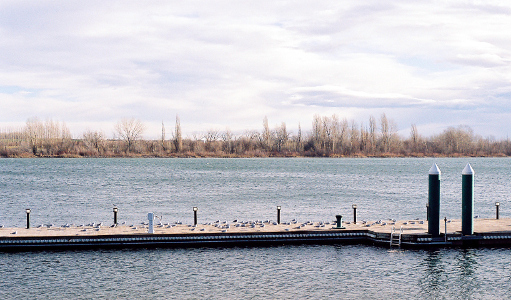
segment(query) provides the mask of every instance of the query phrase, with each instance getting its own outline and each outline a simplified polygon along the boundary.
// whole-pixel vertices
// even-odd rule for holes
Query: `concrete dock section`
[[[440,236],[428,235],[428,222],[424,220],[409,220],[397,221],[393,220],[361,221],[356,224],[348,222],[343,223],[343,229],[335,229],[335,222],[291,222],[279,224],[271,221],[227,222],[219,222],[193,225],[175,224],[158,224],[153,227],[154,233],[148,233],[148,224],[133,225],[129,226],[123,225],[112,227],[99,224],[51,226],[41,226],[34,228],[0,228],[0,251],[24,251],[54,249],[94,249],[98,248],[175,247],[254,246],[263,245],[302,244],[369,244],[387,247],[419,248],[442,247],[476,247],[507,246],[511,245],[511,219],[476,219],[474,221],[474,233],[470,235],[462,235],[461,220],[440,220]]]

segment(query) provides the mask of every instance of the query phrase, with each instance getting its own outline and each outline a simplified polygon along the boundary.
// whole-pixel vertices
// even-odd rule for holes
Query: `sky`
[[[0,8],[0,128],[22,127],[29,118],[65,122],[75,137],[80,137],[85,130],[100,130],[111,137],[116,123],[123,118],[137,118],[145,124],[144,138],[160,137],[162,121],[168,133],[172,132],[178,114],[184,136],[228,129],[237,135],[253,129],[261,132],[265,115],[272,129],[284,122],[291,133],[296,133],[299,123],[303,131],[311,130],[313,115],[336,116],[367,125],[370,115],[379,118],[383,113],[396,124],[400,135],[408,137],[413,123],[424,137],[439,134],[451,126],[468,125],[480,136],[504,139],[510,134],[511,110],[511,3],[507,1],[226,1],[71,1],[45,1],[1,0]]]

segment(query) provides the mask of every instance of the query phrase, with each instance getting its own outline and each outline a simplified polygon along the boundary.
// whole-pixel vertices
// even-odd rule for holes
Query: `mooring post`
[[[117,207],[113,207],[114,219],[114,225],[117,225],[118,224],[117,217],[118,209]]]
[[[149,228],[148,231],[149,234],[153,234],[154,232],[154,213],[148,213]]]
[[[357,205],[355,204],[352,205],[353,213],[353,221],[354,219],[353,223],[356,224],[357,220],[357,213],[356,215]]]
[[[469,163],[468,163],[462,172],[462,235],[473,235],[474,229],[473,223],[474,207],[474,171]]]
[[[280,224],[281,222],[281,206],[277,206],[277,224]]]
[[[499,219],[499,211],[500,203],[498,202],[495,203],[496,209],[496,219]]]
[[[193,207],[194,217],[194,226],[196,226],[198,222],[197,217],[197,215],[198,207]]]
[[[427,213],[426,221],[429,221],[429,203],[426,203]]]
[[[333,229],[344,229],[346,228],[342,226],[342,215],[336,215],[336,227],[333,227]]]
[[[30,217],[31,209],[26,209],[26,229],[29,229],[30,227]]]
[[[440,236],[440,229],[439,225],[440,219],[440,190],[441,172],[437,165],[438,164],[434,164],[429,171],[429,181],[428,202],[428,206],[429,210],[428,215],[428,233],[436,237]]]
[[[444,217],[445,234],[444,237],[445,235],[445,242],[447,242],[447,219],[448,218]]]

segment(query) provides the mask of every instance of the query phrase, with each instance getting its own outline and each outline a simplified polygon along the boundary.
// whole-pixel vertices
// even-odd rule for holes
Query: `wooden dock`
[[[447,220],[447,235],[445,235],[445,222],[441,222],[441,236],[433,237],[427,233],[427,222],[422,220],[409,220],[401,221],[383,220],[353,224],[348,222],[342,224],[345,229],[334,229],[334,222],[293,222],[278,225],[268,221],[211,223],[194,226],[179,224],[168,224],[154,225],[154,234],[149,234],[147,224],[132,226],[121,225],[116,227],[100,226],[93,224],[86,225],[42,226],[38,228],[0,228],[0,251],[25,251],[59,249],[137,248],[174,247],[199,247],[254,246],[294,244],[362,244],[390,247],[391,235],[394,235],[394,247],[411,248],[454,247],[492,247],[511,246],[511,219],[474,219],[474,235],[462,236],[461,231],[461,220]]]

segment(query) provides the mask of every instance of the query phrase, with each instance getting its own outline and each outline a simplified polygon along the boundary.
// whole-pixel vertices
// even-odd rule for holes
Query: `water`
[[[425,217],[427,194],[427,172],[435,161],[442,171],[442,198],[441,217],[461,218],[461,172],[468,161],[476,171],[475,214],[481,217],[495,217],[495,201],[501,201],[501,217],[508,217],[511,161],[507,158],[417,159],[299,159],[0,159],[0,225],[24,227],[26,207],[32,209],[31,224],[113,222],[113,204],[119,206],[119,220],[130,224],[145,221],[148,212],[154,211],[165,222],[180,221],[193,223],[192,206],[199,206],[199,221],[275,219],[277,205],[282,205],[282,221],[293,219],[319,221],[332,219],[339,213],[351,219],[351,204],[357,203],[359,219],[375,220],[385,218],[408,219]],[[20,253],[0,253],[0,299],[94,299],[99,298],[234,299],[268,298],[273,299],[379,298],[478,299],[505,298],[511,291],[509,258],[511,249],[447,249],[431,251],[395,250],[364,246],[307,246],[133,250],[109,251],[104,250]]]

